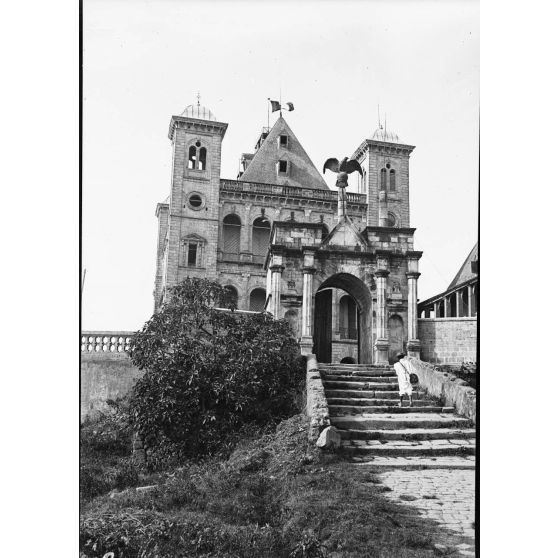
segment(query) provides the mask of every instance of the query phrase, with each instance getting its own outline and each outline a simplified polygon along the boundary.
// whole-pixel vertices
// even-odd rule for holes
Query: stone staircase
[[[399,396],[397,379],[393,366],[382,366],[366,364],[320,364],[319,367],[328,403],[331,423],[341,434],[343,451],[351,455],[354,461],[373,465],[403,468],[449,468],[472,469],[475,464],[475,428],[471,420],[456,415],[453,407],[445,407],[418,386],[414,388],[413,405],[410,409],[408,398],[404,397],[403,406],[399,408]]]

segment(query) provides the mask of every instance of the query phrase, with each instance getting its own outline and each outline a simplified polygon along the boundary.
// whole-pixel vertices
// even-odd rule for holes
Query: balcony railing
[[[339,334],[341,339],[345,339],[356,340],[358,339],[358,331],[356,328],[346,327],[340,327],[339,330]]]
[[[338,192],[330,190],[322,190],[289,186],[247,182],[225,179],[221,179],[220,184],[222,191],[257,194],[272,195],[283,197],[292,197],[337,202],[338,198]],[[347,193],[347,199],[348,203],[366,204],[366,194]]]
[[[82,332],[81,339],[81,353],[120,353],[125,354],[130,347],[130,343],[134,333],[123,331],[94,331],[90,332]]]

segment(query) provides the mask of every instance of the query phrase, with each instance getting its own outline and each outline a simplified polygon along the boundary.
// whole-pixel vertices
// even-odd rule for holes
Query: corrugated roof
[[[458,285],[473,278],[478,276],[478,273],[473,272],[471,263],[474,261],[478,261],[478,243],[476,243],[455,277],[446,290],[449,290]]]
[[[251,182],[261,182],[270,184],[294,186],[324,190],[329,190],[328,186],[283,117],[280,116],[242,175],[242,181]],[[288,176],[277,176],[277,165],[278,160],[290,161]],[[280,135],[288,135],[288,147],[280,147],[278,139]]]

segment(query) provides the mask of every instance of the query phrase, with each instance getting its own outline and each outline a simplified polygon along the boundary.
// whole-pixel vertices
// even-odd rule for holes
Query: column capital
[[[409,279],[417,279],[419,278],[421,274],[420,272],[410,271],[411,272],[406,272],[406,277]]]
[[[304,274],[312,274],[312,275],[316,272],[316,268],[311,266],[306,266],[302,268],[303,275]]]
[[[286,266],[274,264],[276,265],[273,265],[269,266],[269,269],[273,272],[277,272],[281,273],[284,271],[285,267]]]
[[[376,278],[377,277],[382,277],[387,278],[390,273],[390,271],[385,269],[378,269],[380,270],[376,270],[374,274]]]

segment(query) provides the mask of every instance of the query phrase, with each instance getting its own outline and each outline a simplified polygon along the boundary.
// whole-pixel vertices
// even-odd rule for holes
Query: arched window
[[[266,298],[266,293],[265,289],[261,288],[255,288],[250,294],[250,311],[262,312],[264,309]]]
[[[223,221],[223,259],[227,260],[238,261],[240,249],[240,237],[241,221],[237,214],[228,214]]]
[[[382,167],[381,171],[380,190],[386,190],[387,174],[387,169],[383,168]]]
[[[397,225],[397,218],[395,214],[391,212],[388,212],[387,226],[390,227],[396,227]]]
[[[198,169],[200,170],[204,170],[206,169],[206,165],[207,151],[205,147],[201,147],[199,153],[199,162]]]
[[[204,267],[204,255],[206,240],[195,234],[191,234],[182,239],[181,244],[180,265],[186,267]]]
[[[190,146],[188,150],[188,169],[199,170],[206,170],[207,156],[207,148],[200,146],[202,145],[200,141],[196,141],[195,144]]]
[[[390,171],[390,191],[394,191],[396,190],[395,175],[395,171],[396,170],[392,169]]]
[[[193,144],[189,149],[188,156],[188,169],[195,169],[197,166],[197,152],[196,148]]]
[[[357,311],[355,302],[353,298],[347,295],[343,295],[339,302],[339,331],[341,339],[357,339],[358,336],[357,331]]]
[[[234,286],[230,285],[226,285],[224,288],[226,292],[225,299],[225,304],[228,308],[232,307],[236,309],[238,306],[238,291]]]
[[[270,222],[264,217],[259,217],[254,220],[252,228],[252,252],[254,256],[259,256],[260,258],[266,255],[269,244],[270,234]]]

